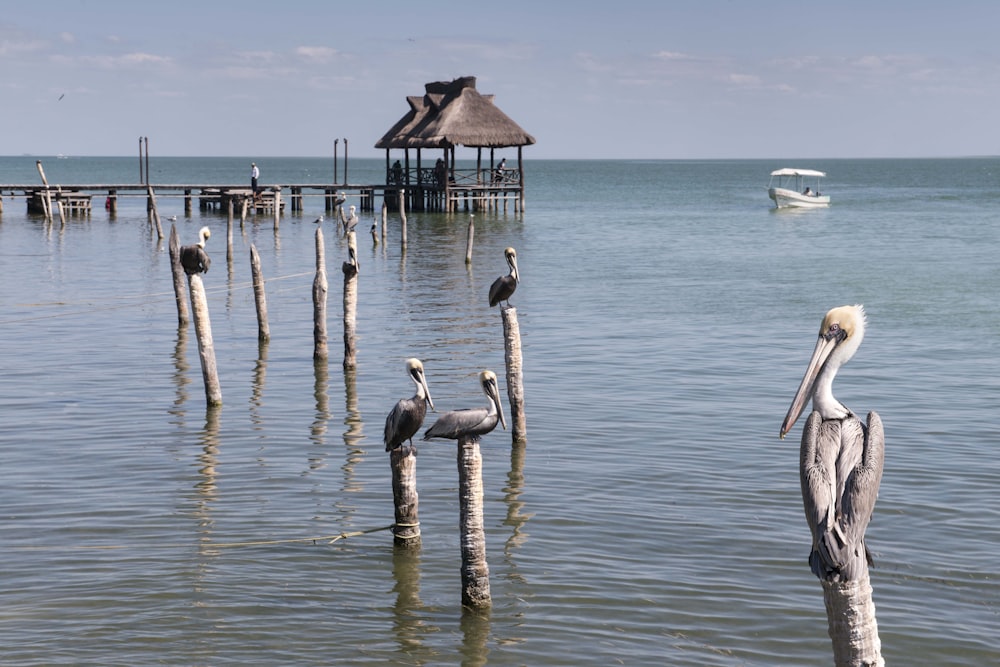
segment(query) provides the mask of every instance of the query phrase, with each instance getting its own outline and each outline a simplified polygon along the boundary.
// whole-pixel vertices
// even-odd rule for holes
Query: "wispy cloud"
[[[295,49],[295,54],[305,61],[313,63],[325,64],[333,60],[338,54],[337,50],[329,47],[317,46],[300,46]]]

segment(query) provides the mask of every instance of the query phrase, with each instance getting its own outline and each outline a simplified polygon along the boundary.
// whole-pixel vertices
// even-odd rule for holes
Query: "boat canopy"
[[[807,169],[783,168],[771,172],[771,176],[797,176],[820,177],[825,177],[827,173],[820,171]]]

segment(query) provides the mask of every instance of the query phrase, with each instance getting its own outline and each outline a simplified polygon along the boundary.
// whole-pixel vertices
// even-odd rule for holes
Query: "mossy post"
[[[192,309],[206,395],[208,406],[218,406],[222,404],[222,395],[217,371],[211,325],[204,287],[200,273],[189,274],[188,279]]]
[[[421,546],[418,507],[418,497],[416,481],[416,465],[417,459],[415,447],[407,444],[403,444],[390,450],[390,464],[392,476],[392,484],[395,522],[392,530],[396,546],[415,550]]]
[[[325,264],[325,252],[322,229],[318,227],[315,234],[316,254],[316,272],[312,290],[314,310],[314,360],[328,360],[327,321],[326,316],[328,285]]]
[[[504,334],[506,379],[508,398],[510,404],[512,428],[512,443],[523,443],[527,441],[526,430],[526,419],[524,407],[524,398],[521,343],[516,308],[512,306],[501,307]]]
[[[483,505],[482,460],[479,437],[474,435],[462,435],[457,442],[457,461],[459,478],[460,530],[462,594],[462,605],[473,608],[489,607],[491,603],[489,572],[486,556]]]
[[[258,340],[262,342],[269,341],[270,337],[266,300],[265,285],[264,279],[262,274],[260,258],[258,253],[254,244],[251,244],[250,252],[252,280],[258,324]]]
[[[177,306],[179,326],[186,327],[190,321],[187,296],[185,292],[184,278],[185,274],[180,262],[180,246],[178,233],[175,225],[172,224],[168,247],[175,297]]]

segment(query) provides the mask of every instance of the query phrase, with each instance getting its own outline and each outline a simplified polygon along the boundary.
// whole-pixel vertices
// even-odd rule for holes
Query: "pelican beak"
[[[781,439],[789,432],[812,395],[815,381],[829,356],[842,339],[838,337],[831,337],[820,335],[804,376],[781,427],[779,435]]]
[[[420,381],[425,395],[425,400],[428,405],[432,411],[436,411],[430,394],[429,389],[422,373],[421,373],[420,377]]]
[[[498,413],[499,420],[504,430],[506,430],[506,423],[502,407],[498,386],[495,378],[488,383],[489,398],[494,402]]]

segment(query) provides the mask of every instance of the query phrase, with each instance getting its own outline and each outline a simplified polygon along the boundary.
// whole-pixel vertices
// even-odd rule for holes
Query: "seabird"
[[[489,290],[489,303],[490,307],[496,306],[502,301],[506,301],[508,307],[510,306],[509,299],[516,289],[519,282],[516,252],[513,247],[507,247],[504,252],[507,263],[510,268],[509,274],[499,277],[494,281]]]
[[[443,413],[425,433],[423,439],[439,438],[458,439],[464,436],[479,436],[491,432],[499,422],[506,430],[506,425],[502,409],[496,375],[492,371],[484,370],[479,373],[479,384],[489,400],[486,407],[462,409]]]
[[[421,427],[425,418],[427,407],[434,408],[425,377],[423,364],[419,359],[411,358],[406,361],[406,371],[416,386],[416,394],[411,398],[400,399],[387,416],[383,433],[386,452],[401,446],[407,440],[412,447],[412,438]]]
[[[200,229],[199,234],[199,239],[198,244],[182,246],[180,249],[180,262],[186,274],[190,275],[198,273],[207,273],[210,265],[210,258],[204,249],[206,240],[210,237],[210,228],[206,226]]]

